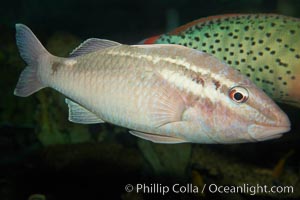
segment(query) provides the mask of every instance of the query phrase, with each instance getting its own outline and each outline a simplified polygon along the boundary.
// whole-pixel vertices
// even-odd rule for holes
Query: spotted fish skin
[[[197,143],[235,143],[260,141],[279,137],[290,129],[290,123],[286,114],[262,91],[245,76],[209,54],[179,45],[164,44],[144,45],[123,45],[117,42],[92,38],[85,41],[71,53],[70,57],[64,58],[51,55],[41,44],[28,27],[17,23],[16,28],[16,40],[21,56],[28,65],[21,74],[14,93],[16,96],[26,97],[45,87],[50,87],[67,96],[66,102],[69,108],[69,120],[76,123],[87,124],[108,122],[117,125],[128,128],[133,135],[155,142],[166,143],[192,142]]]
[[[176,29],[168,33],[157,36],[144,40],[144,44],[159,44],[164,43],[173,44],[177,44],[200,50],[208,53],[227,63],[249,77],[255,84],[261,88],[272,98],[276,101],[300,107],[300,19],[274,14],[229,14],[204,18],[191,22]]]

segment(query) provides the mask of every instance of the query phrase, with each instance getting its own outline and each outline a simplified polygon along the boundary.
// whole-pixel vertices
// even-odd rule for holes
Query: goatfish
[[[128,128],[131,134],[147,140],[159,143],[180,143],[184,142],[199,143],[235,143],[260,141],[279,137],[290,129],[290,123],[286,114],[261,90],[242,74],[210,55],[199,51],[178,45],[167,44],[159,45],[125,45],[112,41],[94,38],[88,39],[73,51],[68,58],[56,57],[47,51],[27,26],[20,24],[16,24],[16,42],[21,56],[28,65],[21,74],[14,92],[17,96],[26,97],[43,88],[50,87],[65,95],[69,110],[69,121],[84,124],[101,123],[105,122]]]
[[[168,33],[148,38],[140,43],[146,44],[177,44],[202,51],[210,54],[225,62],[242,73],[247,76],[273,99],[279,102],[295,106],[300,108],[300,19],[274,14],[228,14],[226,15],[212,16],[194,21],[173,30]]]

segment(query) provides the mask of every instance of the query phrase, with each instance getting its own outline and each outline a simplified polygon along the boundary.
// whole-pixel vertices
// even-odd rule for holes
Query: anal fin
[[[68,105],[69,109],[69,121],[76,123],[85,124],[91,124],[100,123],[104,123],[104,121],[102,120],[96,115],[90,111],[83,107],[77,103],[76,103],[71,100],[66,98],[65,101]]]
[[[157,134],[145,133],[137,131],[129,131],[131,134],[140,138],[147,140],[149,140],[155,143],[175,144],[178,143],[186,143],[187,141],[183,139],[175,137],[170,136],[166,136]]]

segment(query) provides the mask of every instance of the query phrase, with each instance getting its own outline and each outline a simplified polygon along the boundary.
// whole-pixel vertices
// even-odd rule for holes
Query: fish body
[[[273,99],[280,102],[300,107],[300,19],[274,14],[229,14],[204,18],[191,22],[176,29],[168,33],[146,39],[142,43],[149,44],[177,44],[206,52],[225,62],[247,76],[258,86],[262,89]]]
[[[209,55],[205,53],[178,45],[122,45],[116,42],[98,39],[88,39],[71,53],[70,57],[64,58],[54,56],[47,52],[28,27],[17,23],[16,28],[17,45],[21,56],[28,65],[21,74],[15,90],[15,95],[25,97],[45,87],[51,87],[67,96],[66,102],[69,107],[69,120],[78,123],[87,124],[107,122],[130,129],[132,134],[145,139],[160,143],[177,143],[184,142],[207,143],[232,143],[257,141],[280,137],[282,133],[290,130],[290,123],[288,118],[275,103],[248,79],[237,71]]]

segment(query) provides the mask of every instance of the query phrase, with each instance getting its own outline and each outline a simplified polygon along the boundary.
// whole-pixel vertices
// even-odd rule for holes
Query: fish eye
[[[236,86],[232,88],[229,91],[229,95],[230,99],[237,103],[245,103],[248,99],[249,95],[248,90],[243,87],[239,86]]]

